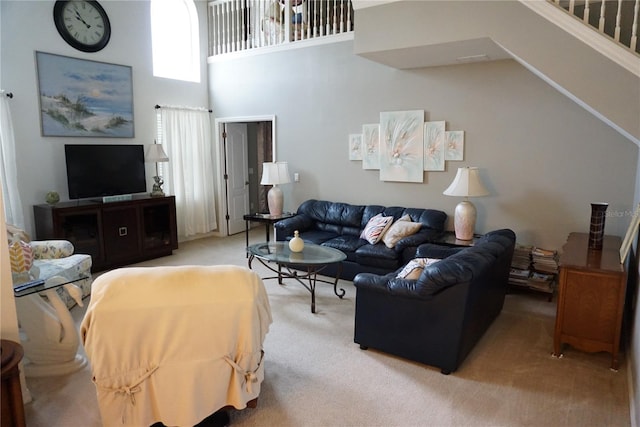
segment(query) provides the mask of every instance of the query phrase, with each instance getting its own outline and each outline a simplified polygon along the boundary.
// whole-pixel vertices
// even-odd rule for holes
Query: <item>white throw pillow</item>
[[[366,240],[371,244],[375,244],[378,243],[392,223],[393,221],[393,216],[386,217],[381,214],[377,214],[369,220],[367,224],[359,237]]]
[[[388,248],[394,248],[398,241],[407,236],[414,234],[419,231],[422,225],[421,223],[412,222],[410,216],[407,214],[400,218],[394,223],[391,226],[384,235],[382,239],[385,244]]]
[[[403,278],[409,280],[417,280],[420,276],[425,267],[434,264],[441,259],[429,258],[415,258],[405,265],[405,267],[398,273],[397,278]]]

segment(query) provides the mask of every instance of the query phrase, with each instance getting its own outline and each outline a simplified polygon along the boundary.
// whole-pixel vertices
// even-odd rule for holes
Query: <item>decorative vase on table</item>
[[[603,246],[604,231],[605,225],[606,211],[609,203],[591,203],[591,209],[592,207],[591,216],[589,238],[589,249],[601,250]]]
[[[302,251],[304,247],[304,243],[303,239],[299,237],[299,231],[295,229],[294,233],[294,237],[289,241],[289,247],[292,252],[302,252]]]

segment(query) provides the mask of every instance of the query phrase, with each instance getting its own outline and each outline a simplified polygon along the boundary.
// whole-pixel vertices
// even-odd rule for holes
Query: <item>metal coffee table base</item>
[[[283,285],[283,280],[288,278],[296,280],[311,293],[311,312],[316,314],[315,293],[316,283],[321,282],[333,285],[335,295],[342,299],[346,292],[343,288],[338,289],[337,285],[342,271],[342,264],[338,263],[335,281],[330,281],[316,278],[318,274],[327,267],[328,264],[320,265],[312,265],[300,266],[299,268],[305,268],[307,272],[294,270],[288,265],[277,263],[278,267],[276,270],[270,263],[254,255],[250,255],[248,262],[250,270],[253,259],[256,258],[267,268],[278,275],[264,278],[262,280],[273,279],[278,279],[278,284]]]

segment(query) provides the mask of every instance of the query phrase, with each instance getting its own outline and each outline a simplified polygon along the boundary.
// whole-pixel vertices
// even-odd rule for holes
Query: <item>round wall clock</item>
[[[66,0],[57,0],[54,6],[53,15],[55,24],[58,31],[64,40],[73,47],[84,52],[96,52],[104,48],[107,44],[110,38],[111,30],[109,19],[104,9],[97,1],[79,0],[74,1]]]

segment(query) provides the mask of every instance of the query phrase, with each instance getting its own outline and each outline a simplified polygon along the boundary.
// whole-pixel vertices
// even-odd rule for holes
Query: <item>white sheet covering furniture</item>
[[[239,409],[245,408],[248,402],[258,397],[264,376],[262,345],[272,319],[268,298],[262,281],[256,273],[240,266],[180,266],[176,267],[138,267],[113,270],[98,277],[92,284],[92,297],[81,325],[81,337],[91,366],[103,424],[110,426],[149,426],[159,421],[169,426],[192,426],[219,409],[229,405]]]

